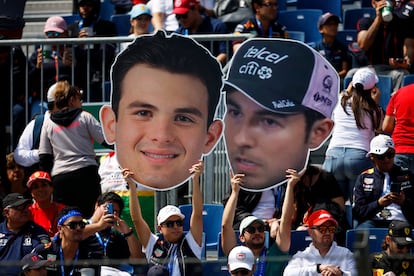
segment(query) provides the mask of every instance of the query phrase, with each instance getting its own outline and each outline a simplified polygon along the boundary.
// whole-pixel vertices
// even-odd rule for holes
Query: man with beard
[[[308,232],[312,239],[312,243],[304,250],[296,253],[289,262],[284,272],[283,276],[314,275],[330,275],[334,276],[347,275],[357,275],[355,261],[352,252],[348,249],[344,247],[338,246],[334,240],[334,234],[338,226],[337,222],[329,212],[325,210],[318,210],[313,212],[308,219]]]
[[[280,221],[274,220],[263,221],[263,220],[254,216],[249,216],[243,219],[240,224],[240,233],[239,240],[251,249],[255,257],[258,261],[256,263],[256,276],[271,275],[281,275],[285,262],[271,261],[270,258],[286,255],[290,247],[291,219],[294,212],[294,188],[301,176],[295,170],[289,169],[286,173],[289,180],[287,185],[285,198],[282,210],[282,215]],[[227,256],[236,245],[236,237],[233,230],[233,222],[240,190],[240,186],[244,185],[244,175],[240,174],[235,174],[231,180],[232,192],[223,212],[222,223],[222,249]],[[274,243],[268,248],[265,247],[265,228],[270,229],[270,236],[274,239]]]

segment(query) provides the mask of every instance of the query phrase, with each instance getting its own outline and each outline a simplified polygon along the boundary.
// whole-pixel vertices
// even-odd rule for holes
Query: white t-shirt
[[[147,3],[147,7],[151,10],[152,14],[157,13],[164,13],[165,15],[165,19],[163,23],[163,28],[168,31],[174,31],[178,29],[179,25],[175,15],[173,12],[173,8],[174,8],[172,0],[151,0]]]
[[[333,112],[332,118],[334,122],[334,128],[332,133],[332,137],[328,146],[328,150],[332,148],[338,147],[342,147],[358,149],[364,150],[368,152],[370,147],[369,143],[374,136],[375,135],[372,124],[371,119],[368,113],[366,113],[361,123],[367,128],[363,129],[358,129],[352,109],[349,103],[346,105],[347,115],[344,110],[339,100]]]

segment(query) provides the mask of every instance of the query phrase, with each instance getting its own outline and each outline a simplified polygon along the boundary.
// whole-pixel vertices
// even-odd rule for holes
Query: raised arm
[[[130,213],[131,217],[139,239],[144,247],[146,248],[151,234],[151,231],[147,223],[143,218],[139,201],[136,195],[137,195],[136,189],[136,185],[131,178],[132,172],[128,169],[123,169],[122,172],[123,176],[124,176],[129,187],[130,195],[129,201]]]
[[[221,228],[222,235],[222,239],[221,244],[224,254],[228,255],[232,249],[236,246],[236,237],[233,228],[233,224],[240,188],[240,184],[243,184],[244,174],[237,174],[233,176],[232,172],[230,170],[231,180],[231,185],[232,191],[223,211],[222,222],[222,230]]]
[[[292,169],[286,170],[288,180],[286,190],[284,202],[282,207],[282,211],[279,229],[276,234],[276,243],[282,252],[288,252],[290,247],[291,239],[291,232],[292,218],[295,212],[294,209],[294,189],[296,185],[300,180],[301,176],[296,170]],[[274,222],[272,223],[271,228],[272,230]]]
[[[193,165],[189,170],[192,175],[193,190],[192,199],[192,212],[190,220],[190,230],[194,239],[198,244],[200,246],[202,246],[203,222],[203,200],[202,195],[200,189],[200,176],[204,168],[202,159],[197,164]]]

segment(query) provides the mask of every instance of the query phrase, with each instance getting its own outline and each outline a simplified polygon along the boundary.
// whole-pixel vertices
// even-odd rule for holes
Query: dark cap
[[[275,113],[293,114],[305,111],[307,108],[318,112],[324,116],[330,118],[333,110],[337,103],[339,91],[339,77],[336,71],[328,61],[312,48],[302,42],[286,39],[255,38],[244,41],[232,59],[225,83],[225,90],[235,89],[243,93],[252,100],[265,109]]]
[[[169,274],[169,272],[164,266],[160,265],[154,265],[148,270],[147,275],[148,276],[168,276]]]
[[[404,221],[399,221],[395,220],[390,223],[388,230],[388,234],[397,244],[402,245],[413,245],[414,243],[414,239],[412,235],[412,228],[410,224]]]
[[[6,208],[12,208],[20,206],[26,203],[30,203],[32,201],[29,199],[25,198],[22,194],[16,193],[9,193],[3,200],[2,205],[3,209]]]
[[[24,271],[32,269],[37,269],[45,266],[49,264],[49,262],[48,260],[44,260],[42,256],[41,256],[36,253],[29,253],[23,257],[21,261],[22,263],[22,270]]]
[[[340,20],[338,16],[332,13],[328,12],[325,13],[319,17],[317,25],[318,27],[319,30],[323,24],[324,25],[328,20],[335,20],[339,25]]]

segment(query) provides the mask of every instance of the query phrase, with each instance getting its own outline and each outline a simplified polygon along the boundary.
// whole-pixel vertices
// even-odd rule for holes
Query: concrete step
[[[55,15],[68,15],[72,13],[72,7],[73,3],[72,0],[27,0],[25,8],[24,17],[26,24],[23,33],[23,38],[43,38],[43,28],[46,21],[48,17]]]

